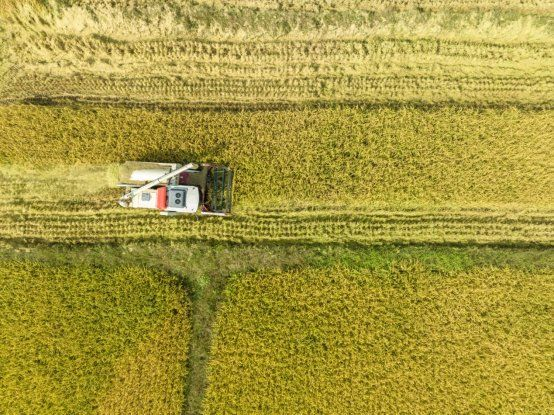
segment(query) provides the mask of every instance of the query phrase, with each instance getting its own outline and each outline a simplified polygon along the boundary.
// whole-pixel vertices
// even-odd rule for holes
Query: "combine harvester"
[[[161,215],[169,216],[200,213],[204,215],[226,216],[231,213],[233,172],[228,167],[206,163],[199,164],[191,163],[184,165],[171,163],[131,162],[127,162],[120,167],[120,182],[118,186],[126,189],[119,201],[120,206],[130,208],[158,209]]]

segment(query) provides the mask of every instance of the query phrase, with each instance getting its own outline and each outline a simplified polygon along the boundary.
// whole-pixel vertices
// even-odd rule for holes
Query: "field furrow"
[[[438,103],[471,103],[478,99],[482,105],[515,105],[519,103],[550,107],[554,99],[554,77],[546,76],[533,78],[525,77],[474,77],[454,78],[438,76],[434,77],[357,76],[339,77],[298,77],[259,80],[248,78],[237,79],[201,78],[144,77],[140,78],[77,75],[66,77],[56,77],[39,73],[33,73],[18,79],[7,88],[13,90],[4,96],[9,100],[26,99],[40,97],[51,99],[71,98],[84,101],[134,103],[160,103],[169,102],[187,104],[251,104],[255,106],[266,103],[283,104],[326,102],[353,102],[370,101],[374,103],[407,102],[431,104]]]
[[[400,10],[419,9],[437,11],[446,10],[488,10],[501,9],[532,13],[546,13],[554,11],[554,2],[549,0],[447,0],[376,0],[296,0],[287,4],[288,7],[300,10],[319,10],[332,9],[339,10],[358,9],[375,11],[390,10]],[[280,1],[276,0],[219,0],[226,5],[250,7],[256,9],[279,9],[284,4]],[[213,4],[212,0],[199,0],[200,3]],[[82,0],[83,4],[90,3],[90,0]]]

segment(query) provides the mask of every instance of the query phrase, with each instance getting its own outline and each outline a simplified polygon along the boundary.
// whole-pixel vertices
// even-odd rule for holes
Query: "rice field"
[[[508,269],[476,268],[466,272],[448,273],[433,272],[414,262],[394,264],[388,272],[356,271],[344,268],[311,269],[283,272],[261,272],[235,276],[225,290],[226,296],[218,311],[208,375],[209,384],[204,405],[204,414],[237,413],[280,414],[344,413],[355,414],[382,413],[547,413],[551,407],[552,364],[549,359],[552,349],[552,292],[554,281],[552,272],[521,272]]]
[[[38,6],[30,0],[19,4],[4,18],[7,36],[8,81],[0,91],[1,101],[44,100],[48,102],[70,99],[88,102],[156,103],[211,107],[276,105],[342,102],[490,105],[521,105],[551,107],[554,97],[554,56],[552,3],[532,1],[457,1],[444,3],[436,1],[409,1],[393,3],[389,10],[382,1],[293,2],[285,5],[271,0],[257,4],[247,1],[200,2],[175,1],[164,3],[138,1],[136,5],[115,2],[82,0],[63,5]]]
[[[3,374],[0,378],[0,412],[4,414],[28,413],[39,414],[69,413],[90,414],[96,413],[110,414],[153,413],[180,414],[184,396],[185,365],[190,334],[188,299],[171,278],[139,266],[128,266],[110,270],[96,267],[51,266],[36,262],[5,260],[0,264],[0,358]]]
[[[411,108],[391,109],[352,108],[241,112],[205,112],[95,107],[43,107],[16,105],[3,107],[0,113],[0,156],[9,164],[0,169],[4,198],[0,206],[4,219],[0,225],[0,237],[5,240],[51,241],[68,243],[141,240],[163,237],[169,240],[205,239],[250,242],[354,242],[366,244],[402,243],[552,244],[553,237],[552,182],[550,148],[553,144],[551,111],[505,110],[479,110],[452,108],[429,110]],[[204,160],[225,163],[235,169],[235,214],[231,219],[200,221],[193,219],[159,217],[155,212],[127,211],[117,207],[117,167],[112,163],[128,159],[168,161]]]
[[[0,331],[0,414],[199,414],[546,413],[552,408],[552,268],[550,264],[554,245],[554,2],[550,0],[167,0],[0,0]],[[229,166],[235,171],[233,214],[230,218],[161,217],[157,212],[118,207],[117,165],[127,160],[166,162],[212,162]]]

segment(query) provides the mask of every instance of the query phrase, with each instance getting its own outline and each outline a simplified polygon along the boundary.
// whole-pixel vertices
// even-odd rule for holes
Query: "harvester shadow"
[[[280,111],[351,108],[366,109],[374,109],[389,108],[393,109],[406,108],[417,108],[431,111],[449,105],[454,105],[461,108],[468,108],[481,110],[490,109],[508,109],[515,106],[527,110],[542,110],[551,109],[552,105],[548,102],[536,103],[524,103],[516,101],[500,102],[460,102],[455,100],[433,103],[416,99],[409,101],[391,101],[384,103],[373,103],[362,100],[345,100],[339,101],[329,100],[325,101],[289,102],[244,103],[222,102],[215,104],[207,102],[203,103],[172,102],[162,101],[157,102],[104,98],[100,99],[93,97],[70,96],[56,97],[36,95],[20,99],[3,100],[6,102],[19,102],[32,105],[70,107],[76,109],[85,106],[89,107],[93,105],[97,106],[121,108],[141,108],[162,111],[220,112],[253,112],[262,110],[269,111]]]

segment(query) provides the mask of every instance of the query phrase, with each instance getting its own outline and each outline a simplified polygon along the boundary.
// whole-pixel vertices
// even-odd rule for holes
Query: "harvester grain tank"
[[[231,213],[232,203],[232,193],[233,171],[225,166],[207,163],[188,163],[183,165],[175,163],[127,162],[120,167],[120,181],[119,186],[125,189],[119,201],[120,206],[128,208],[156,209],[163,215],[169,216],[198,213],[205,215],[227,216]]]

